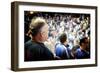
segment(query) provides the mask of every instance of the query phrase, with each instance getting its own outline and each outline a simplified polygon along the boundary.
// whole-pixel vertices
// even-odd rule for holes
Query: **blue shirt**
[[[75,53],[75,57],[78,59],[81,59],[90,58],[90,53],[80,49],[81,48],[78,48]]]
[[[70,49],[62,44],[57,44],[56,47],[55,52],[56,56],[60,57],[62,59],[71,59],[72,58]]]

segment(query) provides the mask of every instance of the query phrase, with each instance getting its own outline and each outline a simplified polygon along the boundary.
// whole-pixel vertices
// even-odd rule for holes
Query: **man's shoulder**
[[[76,51],[76,53],[81,53],[82,52],[80,48],[79,47]]]
[[[66,50],[67,49],[64,45],[60,44],[59,43],[56,47],[56,50],[62,51],[62,52]]]
[[[81,57],[82,59],[83,54],[80,48],[78,48],[75,53],[75,57],[80,59]]]
[[[40,45],[36,44],[38,43],[32,42],[32,40],[29,40],[29,41],[25,43],[25,48],[29,49],[34,48],[36,48]]]
[[[58,44],[57,43],[56,48],[62,48],[65,47],[61,44]]]
[[[32,45],[32,40],[30,40],[25,43],[25,47]]]

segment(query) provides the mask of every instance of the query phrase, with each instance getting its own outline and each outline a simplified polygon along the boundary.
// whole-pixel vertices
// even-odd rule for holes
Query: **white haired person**
[[[31,24],[30,22],[30,27],[31,31],[32,39],[25,43],[25,55],[23,56],[25,56],[24,60],[27,61],[32,61],[47,60],[53,60],[54,58],[53,54],[44,44],[44,43],[48,38],[48,28],[49,28],[47,23],[46,22],[43,18],[37,17],[36,19],[32,19]]]

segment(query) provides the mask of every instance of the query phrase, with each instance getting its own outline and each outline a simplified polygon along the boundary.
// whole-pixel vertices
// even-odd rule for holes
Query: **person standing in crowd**
[[[61,34],[60,38],[59,36],[60,43],[56,45],[55,52],[56,56],[60,57],[62,59],[73,59],[73,53],[72,55],[70,48],[69,50],[69,45],[67,43],[67,36],[64,32],[63,34]]]
[[[33,61],[48,60],[53,60],[54,58],[53,54],[44,44],[45,40],[46,41],[48,37],[48,28],[49,28],[47,23],[46,22],[43,18],[37,17],[36,19],[32,19],[31,24],[30,22],[30,27],[31,31],[32,39],[25,43],[25,56],[24,54],[25,58],[24,56],[24,61]]]
[[[80,59],[90,58],[90,54],[88,50],[86,49],[88,49],[90,45],[89,44],[89,39],[86,37],[82,37],[84,38],[80,39],[80,47],[76,50],[75,54],[75,58]]]

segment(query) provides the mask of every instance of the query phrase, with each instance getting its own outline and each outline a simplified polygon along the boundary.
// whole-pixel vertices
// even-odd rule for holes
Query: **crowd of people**
[[[62,59],[77,59],[90,58],[90,15],[88,14],[83,14],[67,13],[63,13],[45,12],[35,12],[25,11],[25,19],[24,17],[25,25],[25,61],[42,60]],[[44,27],[44,30],[42,31],[49,31],[44,33],[46,34],[38,34],[38,32],[42,32],[39,30],[43,28],[41,27]],[[37,54],[36,50],[38,48],[39,50],[38,50],[39,52]],[[46,25],[47,23],[48,27],[44,26],[45,23]],[[32,44],[32,42],[33,40],[34,42],[34,44]],[[40,52],[40,47],[42,50]],[[39,45],[40,45],[42,46],[39,47]],[[43,39],[44,36],[45,39]],[[34,35],[33,33],[34,31]],[[42,38],[40,38],[41,36]],[[31,39],[32,41],[30,41]],[[35,47],[34,45],[35,43]],[[33,49],[35,50],[32,50]],[[47,51],[44,51],[45,50]],[[33,51],[35,52],[32,52]]]

